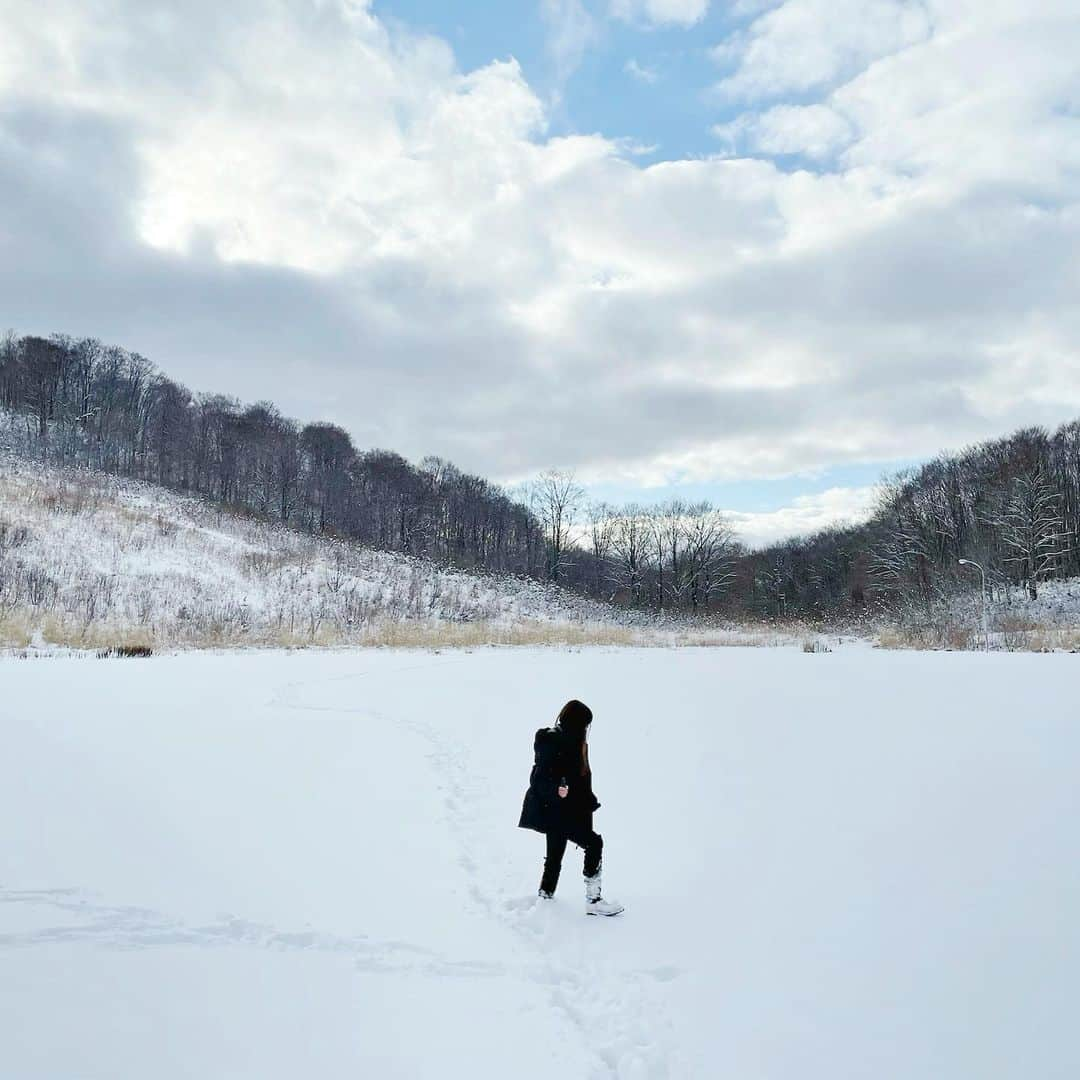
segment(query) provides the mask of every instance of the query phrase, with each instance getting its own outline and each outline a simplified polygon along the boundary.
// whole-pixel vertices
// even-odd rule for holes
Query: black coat
[[[601,806],[591,789],[591,775],[581,776],[581,743],[558,728],[545,728],[537,731],[534,742],[534,762],[518,826],[543,833],[554,832],[569,834],[592,829],[592,812]],[[557,788],[564,783],[569,789],[567,797],[559,798]]]

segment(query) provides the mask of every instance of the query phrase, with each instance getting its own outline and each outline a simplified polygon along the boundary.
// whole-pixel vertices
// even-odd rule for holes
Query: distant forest
[[[519,496],[434,456],[413,464],[390,450],[356,448],[347,432],[332,423],[296,423],[267,401],[246,405],[226,396],[191,393],[137,353],[89,339],[8,335],[0,341],[0,406],[18,418],[21,449],[55,463],[88,467],[184,491],[309,532],[336,536],[461,567],[544,579],[620,605],[672,611],[834,620],[932,604],[979,585],[971,560],[984,567],[990,589],[1021,587],[1034,599],[1043,580],[1080,574],[1080,420],[1052,433],[1034,427],[932,462],[884,482],[878,507],[869,522],[747,551],[738,542],[723,514],[707,503],[672,501],[660,507],[590,505],[570,475],[549,471]]]

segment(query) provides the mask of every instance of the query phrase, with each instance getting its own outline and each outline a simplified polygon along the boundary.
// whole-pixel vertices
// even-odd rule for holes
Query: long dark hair
[[[591,710],[581,701],[575,699],[567,702],[559,712],[557,720],[557,727],[568,735],[581,746],[581,773],[583,777],[591,771],[589,764],[585,736],[593,717]]]

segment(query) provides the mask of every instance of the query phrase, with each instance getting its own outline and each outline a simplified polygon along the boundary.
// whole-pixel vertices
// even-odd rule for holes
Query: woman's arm
[[[567,784],[562,763],[560,759],[558,744],[547,729],[542,729],[537,733],[534,745],[535,762],[532,781],[533,786],[545,801],[552,802],[556,797],[565,798],[568,792]]]

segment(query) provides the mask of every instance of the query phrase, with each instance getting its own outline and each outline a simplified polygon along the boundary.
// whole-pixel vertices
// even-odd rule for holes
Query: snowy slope
[[[644,626],[647,621],[533,581],[452,571],[423,560],[370,550],[349,542],[319,539],[229,514],[199,500],[155,487],[82,471],[58,469],[10,456],[0,456],[0,644],[24,644],[38,634],[61,644],[97,646],[128,642],[160,645],[337,644],[408,641],[407,622],[422,641],[424,627],[485,623],[478,637],[496,640],[530,623],[542,640],[543,628]]]
[[[686,621],[619,609],[534,580],[449,569],[429,561],[371,549],[349,541],[315,537],[232,514],[206,502],[149,485],[81,470],[63,470],[0,452],[0,647],[42,643],[85,648],[144,643],[155,647],[540,644],[700,644],[776,644],[801,639],[799,626],[786,631]]]
[[[824,655],[750,649],[184,654],[134,661],[0,659],[0,819],[6,823],[0,874],[0,1074],[25,1080],[349,1077],[817,1080],[1072,1080],[1080,1071],[1074,1012],[1080,989],[1080,845],[1077,834],[1080,734],[1073,713],[1076,659],[1067,655],[915,654],[851,648]],[[586,919],[581,912],[580,854],[571,849],[556,901],[534,900],[543,840],[515,828],[535,731],[572,694],[595,708],[591,752],[606,844],[605,890],[628,905],[619,920]]]
[[[986,614],[991,649],[1011,651],[1080,651],[1080,578],[1039,582],[1037,599],[1031,601],[1025,587],[996,588],[988,599]],[[946,598],[929,606],[916,606],[896,612],[891,618],[880,620],[877,636],[882,644],[921,648],[979,649],[984,647],[983,624],[983,598],[979,591]]]

